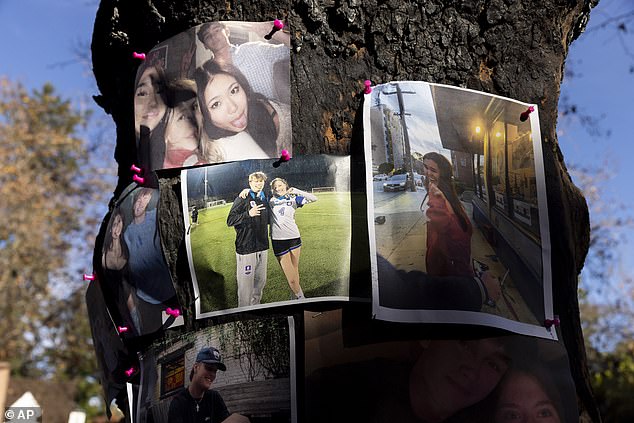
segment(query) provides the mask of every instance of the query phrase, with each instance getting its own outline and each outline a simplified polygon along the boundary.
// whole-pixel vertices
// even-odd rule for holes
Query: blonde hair
[[[200,147],[203,158],[207,163],[219,163],[225,161],[226,154],[222,148],[216,140],[209,139],[207,135],[202,131],[201,136]]]
[[[250,174],[248,179],[249,179],[250,182],[253,179],[260,181],[265,181],[267,180],[267,176],[262,172],[258,171]]]

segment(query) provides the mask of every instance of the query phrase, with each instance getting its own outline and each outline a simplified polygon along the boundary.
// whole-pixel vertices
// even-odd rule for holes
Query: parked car
[[[387,180],[389,177],[385,174],[378,174],[373,177],[373,181],[380,181]]]
[[[389,178],[387,180],[383,185],[383,192],[392,191],[405,191],[407,188],[408,174],[396,174],[398,175],[393,175]]]
[[[422,187],[423,185],[423,179],[422,175],[421,175],[416,172],[414,172],[414,179],[416,186]]]

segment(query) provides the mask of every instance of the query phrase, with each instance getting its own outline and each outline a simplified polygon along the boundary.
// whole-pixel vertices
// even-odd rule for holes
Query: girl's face
[[[166,143],[170,149],[183,149],[192,150],[198,148],[198,130],[195,112],[193,106],[195,99],[181,104],[174,109],[167,126],[165,136]]]
[[[543,423],[560,423],[560,419],[556,408],[554,404],[535,377],[531,375],[520,372],[515,372],[511,375],[506,377],[501,388],[501,394],[499,398],[495,413],[495,423],[514,423],[518,422]]]
[[[159,74],[156,68],[152,66],[143,71],[135,90],[134,102],[135,116],[135,127],[138,133],[140,126],[147,126],[151,132],[156,127],[163,117],[166,111],[166,106],[162,96],[164,88],[163,83],[160,79]]]
[[[272,187],[273,193],[277,196],[283,196],[286,194],[288,189],[286,184],[282,181],[275,181]]]
[[[434,421],[443,419],[485,398],[496,386],[508,368],[508,357],[498,339],[492,338],[464,341],[454,340],[433,340],[419,358],[410,375],[410,398],[416,414],[423,419]]]
[[[430,159],[423,159],[423,169],[425,178],[427,183],[432,183],[437,185],[440,178],[440,171],[437,163]]]
[[[221,73],[214,76],[209,82],[204,90],[205,106],[208,110],[211,122],[215,127],[236,133],[244,131],[247,127],[248,109],[248,104],[246,94],[241,86],[233,76]]]
[[[114,218],[111,234],[112,234],[112,238],[116,239],[119,238],[122,232],[123,226],[123,221],[121,215],[117,214]]]

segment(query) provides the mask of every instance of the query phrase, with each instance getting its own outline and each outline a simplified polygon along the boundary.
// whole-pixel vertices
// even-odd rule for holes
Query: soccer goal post
[[[315,187],[317,188],[312,188],[312,193],[329,192],[333,192],[335,191],[335,187]]]
[[[208,201],[206,204],[206,208],[209,208],[223,205],[227,204],[225,200],[215,200],[213,201]]]

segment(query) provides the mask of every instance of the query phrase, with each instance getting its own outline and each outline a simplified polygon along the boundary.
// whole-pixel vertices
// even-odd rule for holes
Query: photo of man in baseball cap
[[[190,374],[190,382],[189,386],[176,395],[169,406],[168,422],[173,423],[208,422],[213,423],[249,423],[249,419],[239,414],[230,414],[220,394],[211,388],[218,370],[226,371],[226,366],[223,362],[221,353],[215,347],[204,347],[198,353]]]

